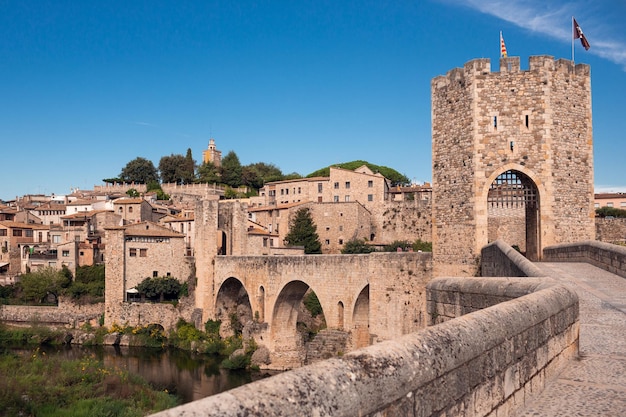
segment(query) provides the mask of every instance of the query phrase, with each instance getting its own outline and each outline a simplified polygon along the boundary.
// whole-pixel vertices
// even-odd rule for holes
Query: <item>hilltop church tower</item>
[[[215,139],[211,138],[208,145],[208,149],[203,151],[203,163],[212,163],[216,167],[221,167],[221,151],[217,150],[215,143]]]
[[[433,194],[432,201],[434,275],[474,275],[478,272],[480,248],[499,238],[516,247],[531,260],[540,260],[543,248],[549,245],[595,239],[594,218],[593,157],[590,67],[585,64],[574,65],[572,61],[545,56],[529,57],[529,70],[521,71],[519,57],[501,58],[499,72],[491,72],[490,59],[475,59],[431,81],[432,123],[432,162]]]

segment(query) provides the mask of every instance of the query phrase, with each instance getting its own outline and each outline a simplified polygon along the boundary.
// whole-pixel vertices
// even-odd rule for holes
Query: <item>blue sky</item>
[[[499,59],[499,31],[503,32],[509,56],[519,56],[525,70],[530,55],[546,55],[571,59],[571,16],[575,16],[592,46],[588,52],[575,43],[575,61],[591,64],[594,135],[595,191],[626,191],[626,177],[623,170],[626,152],[626,1],[445,0],[383,1],[94,1],[0,0],[0,117],[1,163],[0,200],[31,193],[68,194],[71,187],[90,189],[104,178],[116,177],[127,163],[140,155],[158,165],[161,156],[186,153],[188,147],[199,162],[211,136],[223,154],[234,150],[243,165],[258,162],[274,163],[285,173],[297,172],[304,175],[331,164],[359,159],[394,168],[417,182],[431,181],[430,79],[475,58],[491,58],[493,71]]]

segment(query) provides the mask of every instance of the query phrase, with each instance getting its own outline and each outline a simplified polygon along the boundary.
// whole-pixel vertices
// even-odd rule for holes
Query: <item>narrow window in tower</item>
[[[528,128],[529,128],[529,116],[527,113],[525,116],[525,127]]]
[[[494,116],[493,119],[493,125],[494,129],[497,129],[498,125],[497,127],[497,116]]]

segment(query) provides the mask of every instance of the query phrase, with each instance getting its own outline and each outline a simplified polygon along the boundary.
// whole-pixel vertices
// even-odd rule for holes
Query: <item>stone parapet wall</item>
[[[568,359],[578,353],[578,297],[565,287],[527,278],[507,278],[504,292],[492,284],[493,278],[473,278],[475,290],[480,292],[481,285],[486,284],[483,293],[495,300],[503,294],[523,296],[428,328],[422,331],[361,349],[337,358],[287,372],[216,395],[155,414],[160,417],[185,415],[206,416],[279,415],[353,416],[410,415],[422,416],[441,415],[503,416],[512,415],[533,394],[541,391],[546,381],[555,374]],[[429,283],[429,291],[457,293],[465,287],[456,283],[468,278],[447,278]]]
[[[549,261],[556,262],[560,261],[567,262],[587,262],[595,266],[623,277],[626,277],[626,247],[595,241],[586,241],[577,243],[556,245],[544,248],[544,261]]]
[[[539,269],[531,262],[521,254],[501,240],[496,240],[483,248],[481,251],[481,276],[486,277],[506,276],[509,277],[538,277],[542,275]]]
[[[104,303],[80,305],[60,298],[58,306],[35,306],[13,305],[0,305],[0,321],[13,324],[36,324],[54,326],[61,326],[73,328],[79,327],[83,324],[98,321],[104,312]]]
[[[626,243],[626,218],[595,218],[596,240],[609,243]]]
[[[182,319],[188,322],[194,322],[193,314],[195,310],[193,303],[193,298],[188,297],[180,300],[176,306],[168,303],[161,303],[121,302],[107,303],[106,308],[106,317],[111,319],[105,324],[110,327],[115,324],[123,326],[146,326],[152,324],[158,324],[162,326],[166,332],[175,329],[177,322]]]

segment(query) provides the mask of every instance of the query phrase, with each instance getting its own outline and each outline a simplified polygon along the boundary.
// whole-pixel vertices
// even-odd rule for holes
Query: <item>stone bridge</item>
[[[594,242],[548,247],[543,251],[547,262],[531,263],[513,249],[499,241],[482,250],[484,277],[436,278],[427,285],[427,328],[412,334],[357,350],[346,355],[287,372],[213,396],[158,413],[158,417],[186,415],[211,416],[267,415],[370,416],[392,415],[423,416],[457,415],[490,416],[625,415],[626,379],[621,371],[626,364],[626,345],[624,341],[626,302],[626,248]]]
[[[298,314],[305,295],[310,289],[316,294],[322,308],[327,327],[346,332],[348,336],[347,351],[413,332],[425,326],[425,286],[431,278],[432,260],[430,253],[403,252],[354,255],[247,256],[215,256],[208,285],[198,285],[196,304],[202,306],[204,314],[203,321],[219,318],[228,329],[229,319],[234,312],[242,322],[254,322],[252,334],[258,343],[268,348],[271,361],[267,368],[280,369],[299,367],[305,363],[302,335],[297,331]]]

